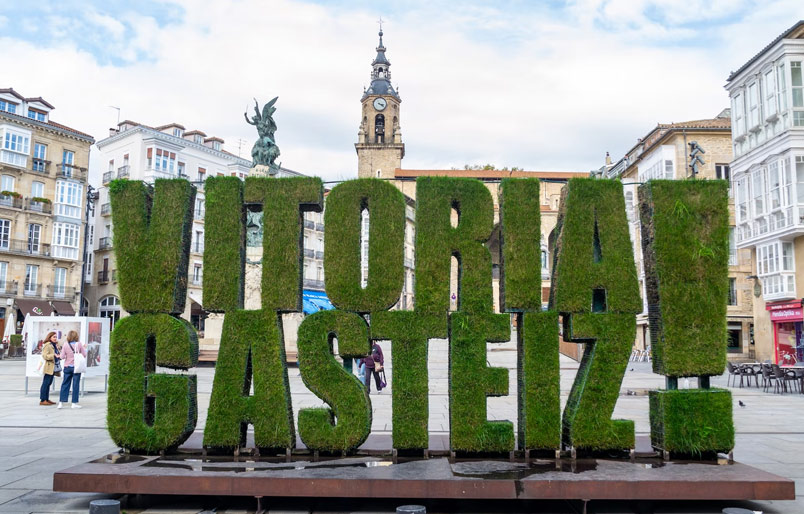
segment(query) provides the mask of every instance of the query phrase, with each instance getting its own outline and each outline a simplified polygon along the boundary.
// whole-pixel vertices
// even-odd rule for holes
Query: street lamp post
[[[92,185],[87,184],[87,190],[86,197],[87,203],[85,213],[85,225],[84,230],[83,253],[82,273],[80,279],[80,284],[79,315],[87,316],[88,312],[84,308],[84,301],[85,281],[88,263],[87,247],[90,218],[90,214],[94,211],[94,202],[99,199],[99,194]]]

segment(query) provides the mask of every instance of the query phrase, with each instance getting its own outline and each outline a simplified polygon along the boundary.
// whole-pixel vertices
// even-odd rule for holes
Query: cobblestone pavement
[[[86,395],[81,398],[82,410],[61,409],[38,406],[39,379],[30,378],[29,393],[25,396],[24,361],[7,359],[0,362],[0,512],[88,512],[88,503],[102,495],[52,492],[53,472],[117,451],[105,429],[106,399],[103,376],[86,379]],[[736,460],[795,480],[799,495],[796,501],[739,503],[715,502],[702,504],[670,503],[633,505],[613,502],[590,502],[588,512],[720,512],[724,507],[737,506],[767,513],[804,513],[804,395],[765,393],[755,387],[732,388],[735,403],[734,414],[737,429]],[[627,390],[636,391],[663,387],[664,378],[651,372],[650,363],[629,363],[614,417],[635,420],[637,434],[648,434],[648,398],[643,395],[626,395]],[[127,513],[151,512],[254,512],[254,500],[214,500],[199,498],[148,498],[127,499]],[[447,343],[442,340],[432,340],[429,351],[430,389],[430,431],[447,432],[449,428],[447,385]],[[488,399],[488,418],[516,420],[516,349],[513,343],[489,345],[488,365],[509,368],[510,388],[508,396]],[[391,389],[393,385],[393,357],[389,342],[383,342],[389,387],[380,394],[372,394],[373,418],[372,431],[376,433],[391,432]],[[358,511],[393,512],[393,505],[380,502],[360,505],[350,503],[324,504],[297,500],[268,506],[273,509],[297,512],[331,512]],[[452,502],[447,505],[434,504],[430,509],[487,512],[497,509],[509,512],[516,508],[527,510],[546,509],[551,512],[576,512],[583,508],[578,504],[560,503],[556,504],[491,506],[476,503],[465,505]],[[289,372],[294,410],[324,404],[303,385],[297,367],[290,367]],[[198,429],[202,429],[205,423],[215,368],[197,368],[199,407]],[[562,404],[566,399],[579,364],[561,356],[561,382]],[[726,375],[712,380],[714,387],[726,386]],[[743,409],[737,405],[738,399],[746,405]]]

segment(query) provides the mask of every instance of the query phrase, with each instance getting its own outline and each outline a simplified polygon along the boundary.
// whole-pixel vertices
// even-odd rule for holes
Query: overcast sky
[[[534,170],[587,171],[602,165],[606,150],[617,160],[658,122],[674,122],[712,117],[729,105],[724,86],[727,76],[804,15],[802,0],[617,0],[460,2],[433,0],[404,2],[253,0],[227,1],[168,1],[0,0],[1,87],[13,87],[24,96],[42,96],[56,107],[51,118],[102,139],[117,122],[117,105],[122,117],[153,126],[174,122],[224,138],[227,150],[249,156],[256,132],[242,117],[254,96],[262,103],[279,95],[275,117],[283,167],[329,179],[354,178],[357,170],[356,143],[363,87],[368,85],[381,15],[393,81],[402,99],[400,122],[406,151],[403,168],[426,169],[488,163]]]

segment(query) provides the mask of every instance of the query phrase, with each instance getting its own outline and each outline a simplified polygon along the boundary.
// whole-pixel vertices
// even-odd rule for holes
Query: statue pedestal
[[[258,165],[250,168],[250,176],[255,176],[272,177],[276,175],[278,168],[273,168],[269,166],[265,165]]]

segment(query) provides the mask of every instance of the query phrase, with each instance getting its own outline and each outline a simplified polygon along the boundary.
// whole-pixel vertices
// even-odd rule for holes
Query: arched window
[[[101,299],[99,303],[99,317],[106,317],[110,318],[110,330],[114,328],[115,323],[119,320],[121,309],[119,299],[112,294]]]
[[[380,143],[380,144],[384,143],[385,129],[385,122],[383,114],[377,114],[375,117],[375,143]]]

